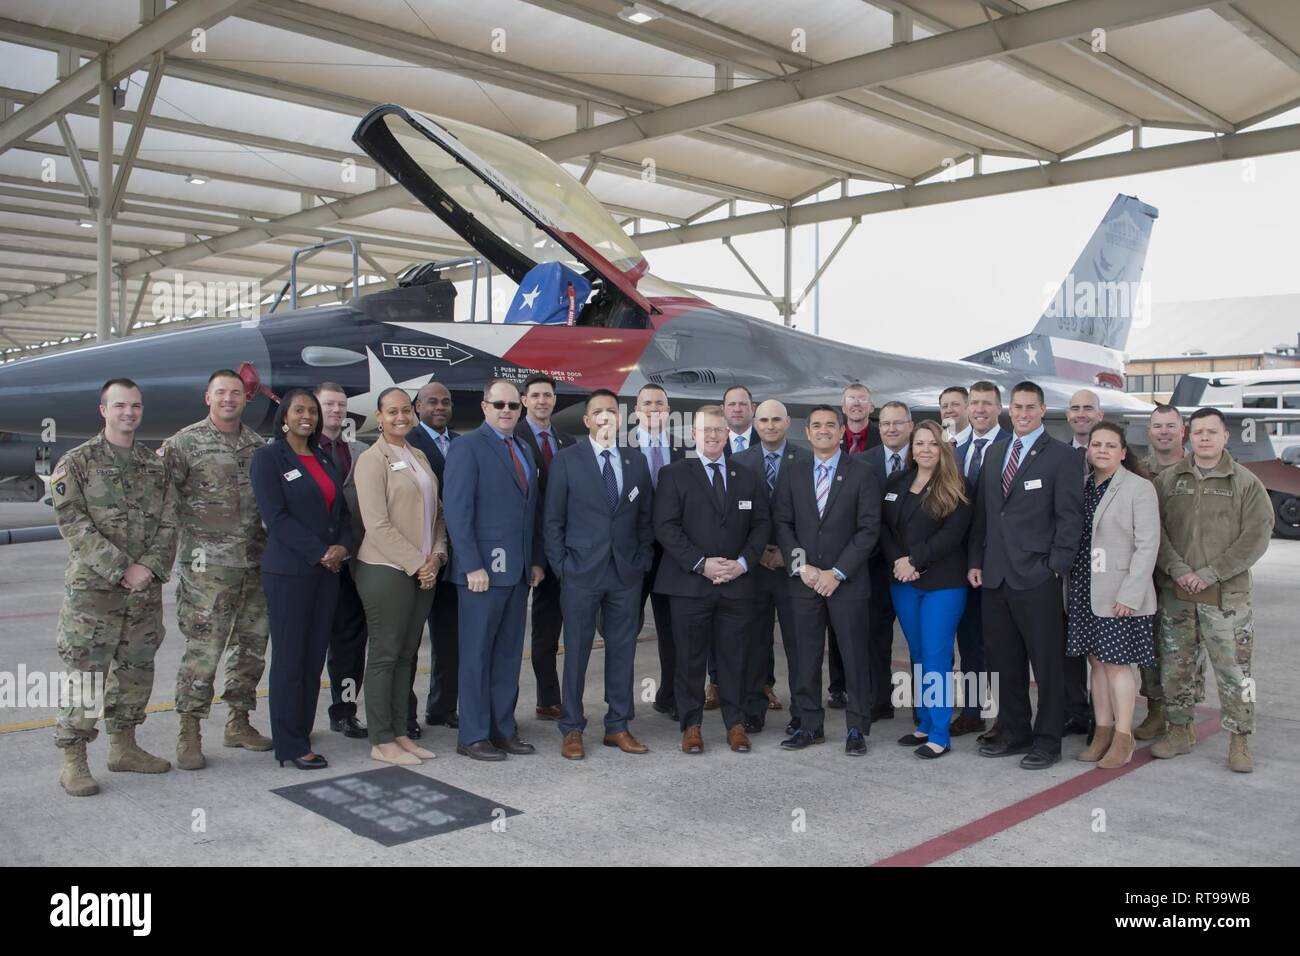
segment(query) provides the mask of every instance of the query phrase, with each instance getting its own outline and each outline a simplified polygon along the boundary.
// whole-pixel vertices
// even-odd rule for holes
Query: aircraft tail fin
[[[1123,354],[1133,324],[1150,322],[1149,292],[1141,279],[1152,226],[1159,211],[1133,197],[1118,194],[1071,269],[1047,302],[1043,313],[1031,333],[967,357],[971,361],[1000,368],[1068,378],[1097,385],[1123,388]]]

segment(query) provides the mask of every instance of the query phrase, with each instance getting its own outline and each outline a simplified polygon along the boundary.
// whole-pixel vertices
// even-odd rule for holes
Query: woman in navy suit
[[[351,547],[351,518],[343,493],[343,480],[329,457],[316,449],[323,421],[318,399],[309,391],[295,388],[282,399],[273,424],[273,441],[254,452],[250,475],[259,510],[269,536],[261,564],[263,588],[267,598],[272,649],[270,707],[274,753],[282,767],[288,760],[300,769],[321,769],[328,765],[324,757],[312,751],[309,738],[316,713],[321,679],[338,596],[338,572]]]

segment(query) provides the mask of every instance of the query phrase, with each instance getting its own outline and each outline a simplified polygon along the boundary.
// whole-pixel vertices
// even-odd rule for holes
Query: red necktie
[[[541,441],[541,447],[543,462],[548,469],[552,461],[553,455],[550,439],[548,430],[538,433],[538,437]]]
[[[526,473],[522,462],[518,456],[511,438],[508,437],[504,439],[515,468],[521,491],[527,494],[528,483]]]

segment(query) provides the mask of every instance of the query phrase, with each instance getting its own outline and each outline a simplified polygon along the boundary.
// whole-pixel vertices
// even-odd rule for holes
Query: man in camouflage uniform
[[[1142,463],[1153,481],[1167,468],[1183,460],[1186,430],[1180,411],[1174,406],[1160,403],[1151,413],[1148,426],[1148,454]],[[1134,728],[1133,735],[1137,740],[1152,740],[1163,736],[1167,729],[1164,695],[1161,684],[1158,658],[1160,650],[1160,615],[1155,615],[1154,632],[1157,663],[1152,667],[1140,666],[1140,693],[1147,701],[1148,710],[1145,720]],[[1205,654],[1198,654],[1195,675],[1193,681],[1195,703],[1201,703],[1205,697]],[[1157,568],[1154,574],[1157,589],[1173,586],[1167,576]]]
[[[177,432],[162,446],[177,490],[180,576],[177,594],[178,624],[187,639],[176,686],[176,709],[180,718],[176,766],[190,771],[206,765],[201,749],[200,720],[209,716],[219,662],[227,650],[223,699],[229,708],[223,745],[258,751],[270,750],[273,742],[250,726],[248,713],[255,709],[257,686],[264,672],[269,627],[266,602],[260,579],[260,562],[266,539],[250,482],[249,469],[254,451],[266,442],[240,420],[247,401],[244,384],[237,373],[224,368],[210,376],[205,397],[210,416]]]
[[[87,764],[86,745],[97,737],[97,706],[101,702],[110,739],[109,770],[162,774],[171,764],[140,749],[135,740],[135,728],[144,721],[153,683],[155,656],[164,634],[161,589],[170,572],[175,550],[175,497],[165,463],[133,438],[143,415],[141,391],[129,379],[113,379],[102,388],[100,410],[106,426],[98,436],[68,452],[58,464],[49,482],[59,529],[70,549],[57,641],[58,652],[71,679],[62,696],[54,740],[64,755],[60,784],[72,796],[89,796],[100,790]],[[103,687],[103,701],[87,699],[86,688],[93,683]]]
[[[1191,751],[1193,744],[1194,673],[1200,648],[1204,646],[1213,667],[1219,692],[1222,727],[1232,733],[1228,762],[1232,771],[1249,772],[1254,768],[1246,737],[1254,730],[1254,683],[1250,676],[1253,639],[1250,568],[1266,551],[1275,521],[1268,493],[1258,478],[1235,462],[1227,452],[1228,434],[1226,420],[1216,408],[1202,408],[1189,417],[1191,456],[1163,470],[1155,482],[1160,505],[1163,532],[1156,566],[1169,578],[1159,595],[1161,683],[1166,697],[1168,730],[1152,748],[1153,757],[1168,758]]]

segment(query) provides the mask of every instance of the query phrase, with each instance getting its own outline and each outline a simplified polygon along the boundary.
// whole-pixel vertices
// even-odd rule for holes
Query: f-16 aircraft
[[[394,384],[413,391],[435,379],[450,389],[461,424],[477,424],[482,385],[494,376],[521,380],[533,371],[546,371],[557,381],[556,427],[581,434],[582,398],[595,388],[610,388],[630,405],[646,381],[664,386],[675,414],[719,401],[730,384],[745,384],[759,398],[779,396],[797,422],[817,403],[839,405],[845,384],[867,382],[877,402],[899,399],[921,414],[935,411],[942,388],[988,378],[1007,389],[1021,378],[1034,378],[1045,390],[1053,430],[1061,430],[1069,396],[1084,383],[1097,388],[1107,415],[1143,419],[1152,406],[1121,391],[1123,350],[1142,301],[1139,283],[1156,210],[1131,196],[1117,196],[1032,332],[958,361],[898,355],[854,347],[722,309],[650,273],[642,252],[594,196],[560,166],[519,140],[475,126],[384,104],[364,116],[353,141],[518,288],[504,323],[453,321],[455,285],[438,264],[408,270],[395,288],[359,295],[350,302],[296,310],[248,321],[223,321],[23,360],[0,367],[0,429],[13,435],[0,445],[0,474],[32,474],[35,465],[51,466],[65,446],[99,431],[98,392],[105,377],[126,375],[141,384],[147,401],[141,439],[162,439],[206,414],[201,387],[214,368],[238,369],[249,394],[245,423],[267,431],[279,394],[330,379],[344,385],[360,434],[374,428],[377,395]],[[1240,459],[1275,459],[1266,437],[1262,444],[1232,448]],[[51,421],[57,426],[57,446],[39,440]],[[1300,493],[1300,480],[1278,492]]]

